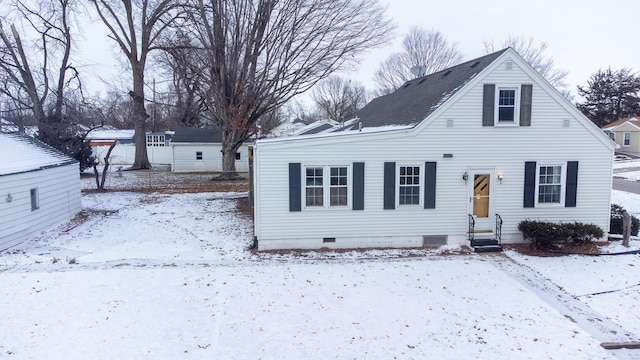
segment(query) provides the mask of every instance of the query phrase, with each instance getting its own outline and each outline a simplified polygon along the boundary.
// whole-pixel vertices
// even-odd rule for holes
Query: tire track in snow
[[[528,266],[520,264],[505,256],[497,256],[492,258],[492,263],[516,281],[524,286],[568,319],[577,325],[600,343],[610,342],[614,343],[635,342],[640,341],[635,335],[601,314],[595,311],[585,303],[581,301],[577,297],[570,294]],[[636,350],[623,349],[610,352],[620,359],[640,359],[640,352]]]

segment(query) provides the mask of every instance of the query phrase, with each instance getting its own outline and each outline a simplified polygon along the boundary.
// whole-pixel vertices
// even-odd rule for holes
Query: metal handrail
[[[496,213],[495,215],[496,217],[496,238],[499,242],[500,245],[501,243],[501,230],[503,222],[503,221],[500,215]]]
[[[468,239],[469,241],[473,241],[474,239],[474,234],[475,220],[472,214],[468,214],[469,221],[468,226]]]

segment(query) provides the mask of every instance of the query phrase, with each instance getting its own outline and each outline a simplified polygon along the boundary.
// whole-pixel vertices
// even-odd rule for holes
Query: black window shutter
[[[536,162],[525,162],[524,190],[524,199],[523,204],[524,208],[533,208],[535,205],[535,197],[536,175]]]
[[[532,94],[532,85],[528,84],[523,84],[525,85],[521,85],[521,92],[520,115],[520,126],[531,126],[531,116]]]
[[[360,162],[353,162],[353,182],[352,203],[353,201],[352,210],[364,210],[364,187],[365,183],[364,178],[364,163]]]
[[[289,207],[291,212],[301,211],[301,163],[289,163]]]
[[[567,164],[566,187],[565,200],[565,207],[576,207],[577,191],[578,165],[578,161],[568,161]]]
[[[483,111],[482,126],[494,126],[495,89],[495,84],[484,84],[483,99]]]
[[[396,176],[395,178],[396,162],[385,162],[384,165],[384,209],[395,209],[395,186]]]
[[[424,194],[424,209],[435,209],[436,205],[436,162],[425,162],[425,171]]]

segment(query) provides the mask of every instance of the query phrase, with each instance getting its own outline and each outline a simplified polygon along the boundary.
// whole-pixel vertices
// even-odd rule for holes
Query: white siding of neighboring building
[[[173,156],[172,171],[177,172],[217,172],[222,171],[222,161],[221,144],[203,143],[172,143],[171,147],[173,151]],[[248,171],[248,145],[243,144],[238,151],[240,154],[240,160],[236,160],[236,171],[243,172]],[[196,152],[202,152],[203,155],[202,160],[196,160]]]
[[[133,164],[135,159],[135,144],[117,144],[111,152],[109,160],[111,164]],[[170,146],[147,146],[147,152],[150,163],[155,164],[172,164],[172,150]],[[109,149],[110,146],[95,146],[93,149],[93,155],[96,157],[100,164],[104,164],[104,158]]]
[[[2,192],[0,202],[0,250],[14,246],[47,230],[71,218],[81,210],[81,202],[79,168],[78,162],[73,164],[14,174],[0,175],[0,188]],[[39,209],[31,210],[31,190],[37,187],[39,196]]]
[[[429,120],[410,130],[381,133],[356,133],[272,141],[259,141],[256,146],[255,209],[255,229],[260,249],[381,246],[421,246],[424,235],[447,235],[449,244],[466,244],[468,224],[468,186],[462,178],[463,173],[474,168],[485,168],[505,175],[502,184],[494,178],[494,211],[503,217],[503,242],[521,242],[522,237],[517,228],[519,222],[528,219],[593,223],[608,231],[611,188],[613,144],[601,131],[575,111],[570,111],[555,93],[550,94],[548,85],[530,77],[528,73],[519,69],[516,61],[510,71],[499,63],[483,80],[475,79],[468,90],[457,93],[446,106],[436,111]],[[365,162],[364,210],[336,209],[304,209],[304,184],[302,189],[303,209],[299,212],[289,212],[288,164],[315,165],[350,165],[354,162]],[[393,162],[407,164],[423,164],[427,161],[437,161],[436,209],[409,207],[383,210],[383,178],[384,162]],[[525,161],[563,165],[566,172],[566,161],[578,161],[577,207],[573,208],[537,205],[533,208],[523,208],[524,169]],[[531,127],[482,127],[482,100],[484,83],[503,84],[533,84]],[[323,238],[336,238],[336,243],[323,243]],[[452,158],[443,158],[444,154],[452,154]]]

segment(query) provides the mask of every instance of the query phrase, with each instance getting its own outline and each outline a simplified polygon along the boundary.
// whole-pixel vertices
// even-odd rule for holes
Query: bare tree
[[[57,0],[34,4],[21,1],[17,1],[14,8],[20,18],[14,19],[27,24],[32,33],[37,34],[37,39],[23,40],[15,24],[7,25],[7,19],[0,19],[0,80],[3,86],[0,86],[0,93],[10,99],[20,110],[29,109],[38,121],[39,137],[54,147],[60,132],[64,130],[62,125],[65,94],[65,89],[69,89],[73,81],[81,89],[77,71],[70,63],[72,40],[70,22],[71,4],[69,0]]]
[[[151,168],[146,149],[146,121],[149,116],[145,108],[145,84],[144,75],[149,53],[158,48],[161,34],[178,19],[180,5],[177,1],[169,0],[91,0],[101,20],[109,30],[111,39],[115,42],[126,57],[131,67],[133,83],[133,88],[128,94],[133,99],[135,130],[134,139],[136,147],[136,155],[131,169],[144,169]]]
[[[356,112],[366,104],[367,100],[367,93],[365,87],[360,83],[337,76],[330,76],[317,84],[312,93],[312,97],[316,105],[325,117],[335,121],[340,122],[347,120],[355,116]]]
[[[374,78],[378,85],[376,92],[379,95],[389,94],[394,91],[406,82],[416,77],[431,74],[456,64],[462,61],[462,56],[455,43],[449,43],[443,34],[434,30],[428,30],[418,27],[412,27],[403,40],[403,51],[393,54],[383,62],[375,73]],[[416,74],[411,72],[411,67],[418,66],[422,67],[420,73]]]
[[[517,52],[541,75],[553,86],[560,89],[566,87],[565,81],[568,74],[568,70],[557,69],[552,58],[548,57],[544,54],[548,46],[546,42],[537,42],[532,38],[525,38],[521,36],[510,36],[500,44],[498,49],[493,41],[489,42],[484,41],[485,53],[488,54],[504,48],[511,47]]]
[[[254,1],[232,0],[194,0],[190,3],[193,7],[191,20],[197,46],[201,48],[199,60],[202,67],[202,83],[198,93],[203,102],[205,110],[203,114],[222,129],[223,176],[235,177],[235,153],[242,143],[257,131],[256,121],[296,95],[304,92],[336,70],[355,63],[366,50],[387,43],[392,26],[377,0],[296,0],[286,1],[266,0]]]
[[[159,59],[159,63],[165,67],[169,72],[169,76],[171,79],[171,87],[166,95],[173,99],[173,108],[171,114],[172,122],[179,126],[191,126],[196,127],[200,125],[200,117],[202,102],[198,95],[198,87],[201,80],[201,69],[199,66],[198,55],[192,40],[189,35],[179,28],[172,36],[165,36],[164,42],[166,50]]]

